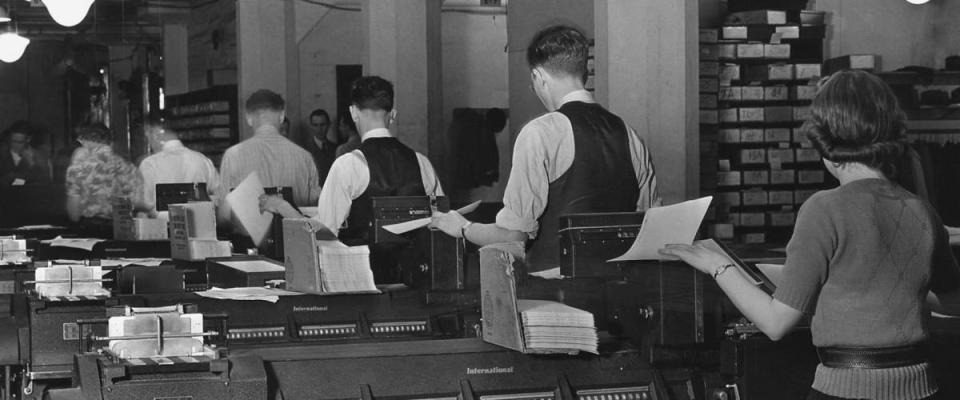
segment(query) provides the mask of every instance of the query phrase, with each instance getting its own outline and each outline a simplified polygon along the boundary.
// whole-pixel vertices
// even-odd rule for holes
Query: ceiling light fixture
[[[0,7],[0,23],[8,22],[12,21],[6,9],[2,7]]]
[[[52,18],[59,24],[66,27],[71,27],[76,25],[83,21],[87,14],[94,0],[43,0]]]
[[[29,39],[21,36],[15,32],[9,31],[0,34],[0,61],[8,63],[12,63],[20,59],[24,53],[27,46],[30,42]]]
[[[928,0],[907,0],[907,2],[918,5],[920,4],[924,4],[930,1]]]

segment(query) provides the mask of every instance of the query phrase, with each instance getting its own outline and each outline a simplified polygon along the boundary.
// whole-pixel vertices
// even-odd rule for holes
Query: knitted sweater
[[[883,179],[863,179],[815,194],[800,209],[793,237],[788,245],[784,277],[774,296],[784,304],[813,315],[811,328],[814,346],[823,347],[889,347],[923,342],[927,338],[925,297],[928,290],[941,291],[954,290],[960,283],[960,271],[950,251],[945,228],[930,205],[893,183]],[[937,388],[928,365],[924,363],[907,367],[883,369],[841,369],[818,366],[813,388],[829,395],[848,398],[895,399],[919,399],[935,393]]]

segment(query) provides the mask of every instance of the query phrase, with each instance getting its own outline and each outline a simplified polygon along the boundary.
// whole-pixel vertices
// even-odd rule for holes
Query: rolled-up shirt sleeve
[[[549,188],[549,176],[546,153],[540,128],[535,120],[524,127],[518,136],[514,148],[512,162],[512,167],[504,195],[504,208],[497,214],[496,225],[502,228],[526,233],[531,239],[536,237],[539,226],[538,220],[547,205]]]
[[[637,133],[633,128],[628,127],[629,140],[633,167],[638,181],[639,191],[636,211],[644,211],[652,207],[656,207],[661,205],[661,197],[659,191],[653,162],[650,154],[645,144]]]

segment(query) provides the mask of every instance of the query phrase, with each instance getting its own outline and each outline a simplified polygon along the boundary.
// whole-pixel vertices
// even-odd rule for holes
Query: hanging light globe
[[[0,34],[0,61],[11,63],[20,59],[24,53],[26,48],[30,41],[29,39],[21,36],[14,32],[5,32]]]
[[[87,14],[94,0],[42,0],[46,6],[51,17],[59,24],[66,27],[71,27],[76,25],[83,21]]]

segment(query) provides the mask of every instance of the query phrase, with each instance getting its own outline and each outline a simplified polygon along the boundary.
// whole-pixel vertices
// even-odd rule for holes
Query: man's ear
[[[281,110],[279,114],[279,121],[281,125],[286,117],[286,115],[285,110]]]
[[[395,123],[397,119],[398,112],[396,108],[393,108],[388,114],[388,125],[391,125]]]
[[[244,113],[244,117],[248,125],[252,127],[254,126],[254,119],[255,117],[249,113]]]
[[[350,105],[348,109],[352,120],[355,125],[359,120],[359,110],[357,106],[355,105]]]

